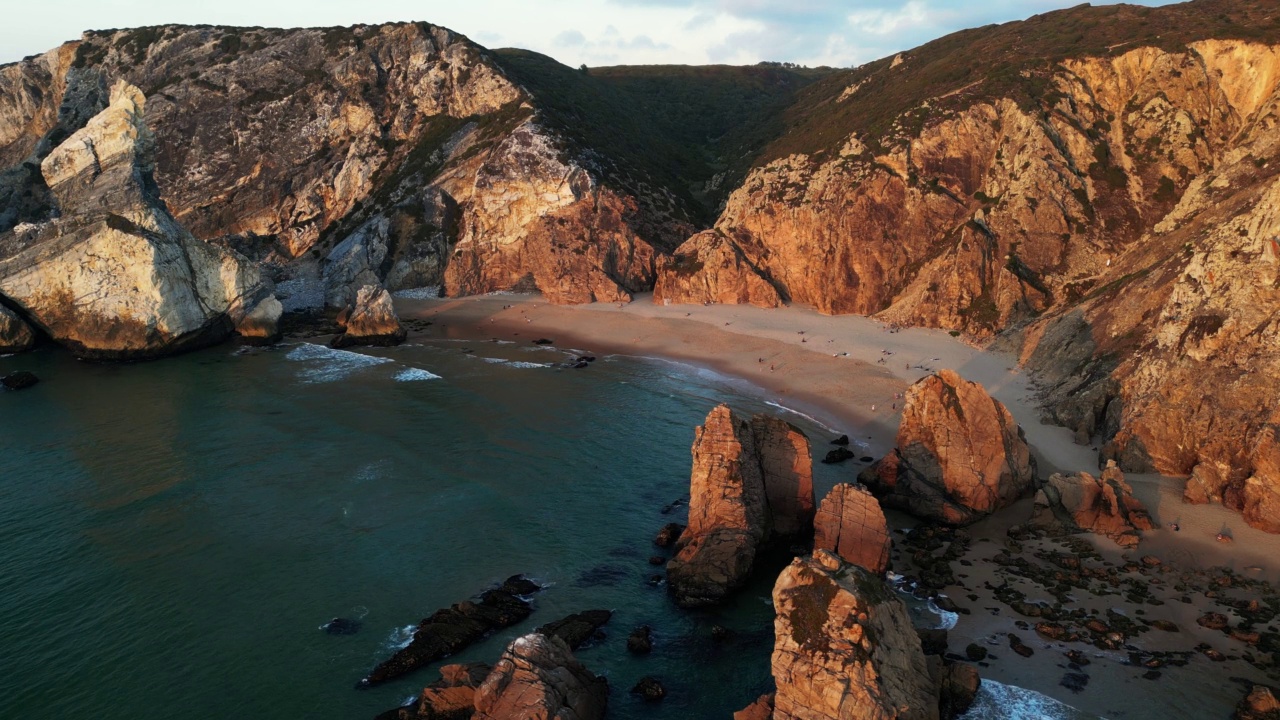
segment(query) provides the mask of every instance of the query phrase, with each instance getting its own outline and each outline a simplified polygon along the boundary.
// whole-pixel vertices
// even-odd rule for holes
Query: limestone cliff
[[[53,339],[86,357],[127,359],[153,357],[220,340],[260,305],[272,302],[270,282],[263,282],[256,267],[238,255],[196,240],[168,214],[153,180],[153,138],[144,119],[144,98],[136,88],[121,81],[112,89],[109,106],[46,155],[40,167],[59,216],[43,224],[0,235],[0,292]]]

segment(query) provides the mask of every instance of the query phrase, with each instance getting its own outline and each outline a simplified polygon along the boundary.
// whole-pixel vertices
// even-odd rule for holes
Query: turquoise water
[[[648,587],[653,535],[663,523],[684,518],[660,509],[687,494],[693,428],[722,399],[747,413],[769,409],[743,385],[693,368],[626,358],[603,358],[585,371],[536,366],[564,359],[561,352],[514,345],[440,341],[350,354],[304,344],[245,354],[226,346],[159,362],[94,366],[52,350],[0,359],[0,374],[28,368],[44,379],[35,389],[0,395],[0,580],[0,716],[145,720],[170,716],[284,718],[367,718],[399,704],[439,675],[431,668],[371,691],[352,688],[424,616],[518,572],[548,583],[530,620],[474,646],[456,659],[494,661],[509,639],[569,613],[594,607],[616,610],[605,641],[577,653],[586,665],[611,679],[611,718],[724,718],[768,689],[772,635],[768,580],[755,584],[725,610],[692,614],[674,609],[663,588]],[[670,692],[664,703],[646,707],[626,691],[646,673],[661,677]],[[644,659],[628,656],[625,635],[642,622],[655,627],[655,652]],[[361,617],[364,628],[353,636],[329,636],[317,628],[333,616]],[[857,471],[818,465],[820,491]],[[792,417],[821,446],[829,433],[803,418]],[[736,631],[727,643],[709,640],[713,622]]]
[[[660,510],[687,493],[693,429],[719,401],[745,412],[780,412],[748,385],[688,365],[606,356],[585,371],[556,369],[566,352],[512,344],[440,340],[353,353],[302,343],[251,352],[224,346],[151,364],[84,364],[53,350],[0,359],[0,374],[27,368],[44,380],[34,389],[0,396],[0,717],[143,719],[172,717],[367,718],[398,705],[438,676],[433,666],[373,690],[355,691],[354,683],[408,637],[416,620],[519,572],[546,583],[530,620],[477,644],[450,661],[494,661],[510,639],[570,613],[599,607],[616,611],[605,640],[576,653],[587,666],[611,679],[610,718],[726,718],[771,688],[772,613],[768,572],[721,610],[690,613],[673,607],[663,588],[649,587],[651,539],[662,524],[685,517]],[[1083,718],[1037,694],[989,683],[968,718]],[[647,706],[626,692],[643,675],[659,676],[669,691],[665,702]],[[655,628],[655,653],[638,659],[625,651],[626,635],[640,623]],[[853,478],[857,467],[814,465],[817,492]],[[318,627],[334,616],[359,617],[364,627],[354,636],[329,636]],[[832,430],[789,414],[821,453]],[[709,638],[714,623],[734,631],[728,642]]]

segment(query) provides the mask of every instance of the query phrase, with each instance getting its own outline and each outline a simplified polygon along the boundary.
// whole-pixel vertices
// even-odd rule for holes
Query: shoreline
[[[436,323],[413,333],[423,339],[516,340],[553,339],[558,347],[691,364],[750,384],[765,399],[798,411],[867,445],[869,455],[880,457],[894,445],[902,400],[893,398],[916,380],[947,367],[982,385],[1008,408],[1025,433],[1042,479],[1055,472],[1098,472],[1096,445],[1076,445],[1068,429],[1043,423],[1033,379],[1017,366],[1013,354],[973,347],[942,331],[907,328],[892,331],[876,320],[857,316],[824,316],[804,307],[764,309],[747,306],[658,306],[643,295],[628,305],[555,306],[533,295],[499,295],[437,300],[396,300],[402,317]],[[1163,706],[1172,683],[1195,689],[1200,697],[1182,696],[1180,702],[1211,713],[1226,709],[1243,695],[1229,679],[1243,675],[1265,680],[1255,667],[1235,662],[1218,664],[1199,658],[1186,668],[1163,668],[1168,679],[1156,683],[1138,676],[1123,654],[1081,647],[1094,661],[1090,692],[1076,693],[1059,684],[1064,668],[1063,650],[1080,645],[1049,642],[1027,628],[1017,611],[987,612],[1004,604],[988,589],[1006,582],[1022,583],[1031,598],[1049,599],[992,561],[992,551],[1005,546],[1007,528],[1029,520],[1031,500],[1025,499],[968,529],[976,542],[956,568],[962,583],[942,590],[970,610],[952,631],[952,653],[972,642],[994,647],[993,657],[1013,655],[1000,639],[1016,632],[1040,651],[1031,662],[1001,660],[981,669],[986,678],[1033,690],[1086,712],[1105,717],[1130,717],[1153,704]],[[1211,568],[1224,567],[1252,580],[1277,582],[1280,538],[1247,526],[1240,515],[1218,505],[1188,505],[1181,502],[1183,478],[1133,474],[1126,477],[1157,523],[1135,551],[1124,551],[1106,538],[1087,534],[1073,536],[1092,546],[1107,564],[1119,567],[1146,555],[1158,557],[1170,572],[1186,571],[1206,582]],[[1164,614],[1184,629],[1183,639],[1197,638],[1230,652],[1241,652],[1194,623],[1200,607],[1218,602],[1212,594],[1193,603],[1171,583],[1156,581],[1150,587]],[[1164,651],[1174,647],[1158,634],[1144,636],[1138,645]],[[1141,605],[1089,597],[1088,603],[1103,608],[1114,604],[1142,615]],[[1048,552],[1062,546],[1046,539],[1026,546]],[[1226,546],[1213,538],[1226,529],[1236,540]],[[900,529],[914,521],[894,514],[891,525]],[[866,465],[849,465],[848,483]],[[829,437],[811,443],[819,456]],[[1180,533],[1167,529],[1167,522],[1180,523]]]

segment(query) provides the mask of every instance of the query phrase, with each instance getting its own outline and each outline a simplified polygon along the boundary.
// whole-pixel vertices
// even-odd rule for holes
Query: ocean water
[[[572,612],[598,607],[615,611],[604,641],[576,653],[588,667],[609,677],[611,718],[725,718],[770,689],[771,582],[763,577],[718,611],[688,612],[675,609],[663,589],[648,586],[653,535],[666,522],[684,520],[683,512],[661,510],[687,493],[693,427],[721,400],[744,412],[781,411],[745,384],[688,366],[622,357],[603,357],[587,370],[558,369],[565,351],[516,344],[441,340],[352,353],[301,342],[253,352],[225,346],[162,361],[132,365],[89,365],[52,350],[0,359],[0,374],[27,368],[44,380],[34,389],[0,396],[0,717],[127,719],[171,717],[367,718],[398,705],[439,676],[432,667],[372,690],[355,690],[354,683],[408,637],[416,620],[520,572],[546,583],[530,620],[479,643],[450,661],[494,661],[510,639]],[[669,690],[665,702],[648,706],[626,692],[644,674],[660,678]],[[627,654],[625,636],[640,623],[655,628],[655,653],[638,659]],[[854,477],[856,466],[815,465],[818,491]],[[337,616],[360,619],[360,633],[329,636],[319,626]],[[791,413],[821,452],[832,430]],[[729,641],[711,641],[714,623],[734,631]],[[1006,693],[989,698],[992,707],[1024,702]]]

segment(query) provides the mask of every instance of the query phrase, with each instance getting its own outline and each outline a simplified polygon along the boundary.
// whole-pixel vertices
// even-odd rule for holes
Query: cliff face
[[[121,81],[111,90],[109,106],[46,155],[41,166],[41,178],[58,209],[58,217],[40,225],[0,235],[0,292],[53,339],[86,357],[129,359],[158,356],[222,339],[259,306],[274,304],[270,283],[262,280],[256,266],[237,254],[196,240],[170,216],[159,199],[153,178],[153,138],[143,118],[144,99],[138,89]],[[258,315],[259,324],[277,319]]]
[[[894,323],[955,329],[981,340],[999,337],[1022,350],[1022,361],[1043,379],[1048,418],[1101,445],[1101,461],[1114,458],[1124,470],[1192,476],[1188,498],[1219,501],[1247,513],[1251,524],[1280,528],[1257,508],[1280,506],[1280,483],[1268,459],[1279,417],[1269,401],[1280,378],[1276,315],[1280,302],[1280,228],[1276,227],[1280,27],[1265,3],[1215,0],[1161,8],[1077,8],[1002,26],[966,31],[816,84],[790,111],[790,126],[730,197],[712,232],[695,235],[660,266],[657,301],[771,303],[765,284],[785,300],[811,304],[823,312],[869,314]]]
[[[48,218],[53,202],[36,171],[45,154],[104,106],[106,85],[123,78],[149,95],[145,119],[155,132],[156,176],[173,217],[200,238],[222,244],[266,265],[291,309],[308,306],[349,307],[358,288],[373,281],[392,289],[443,285],[455,295],[507,289],[542,290],[555,303],[629,299],[631,292],[652,288],[654,255],[649,239],[689,233],[682,209],[633,196],[626,171],[608,168],[541,119],[537,97],[511,80],[489,52],[443,28],[417,23],[351,28],[277,30],[171,26],[96,33],[37,58],[0,69],[0,230]]]

